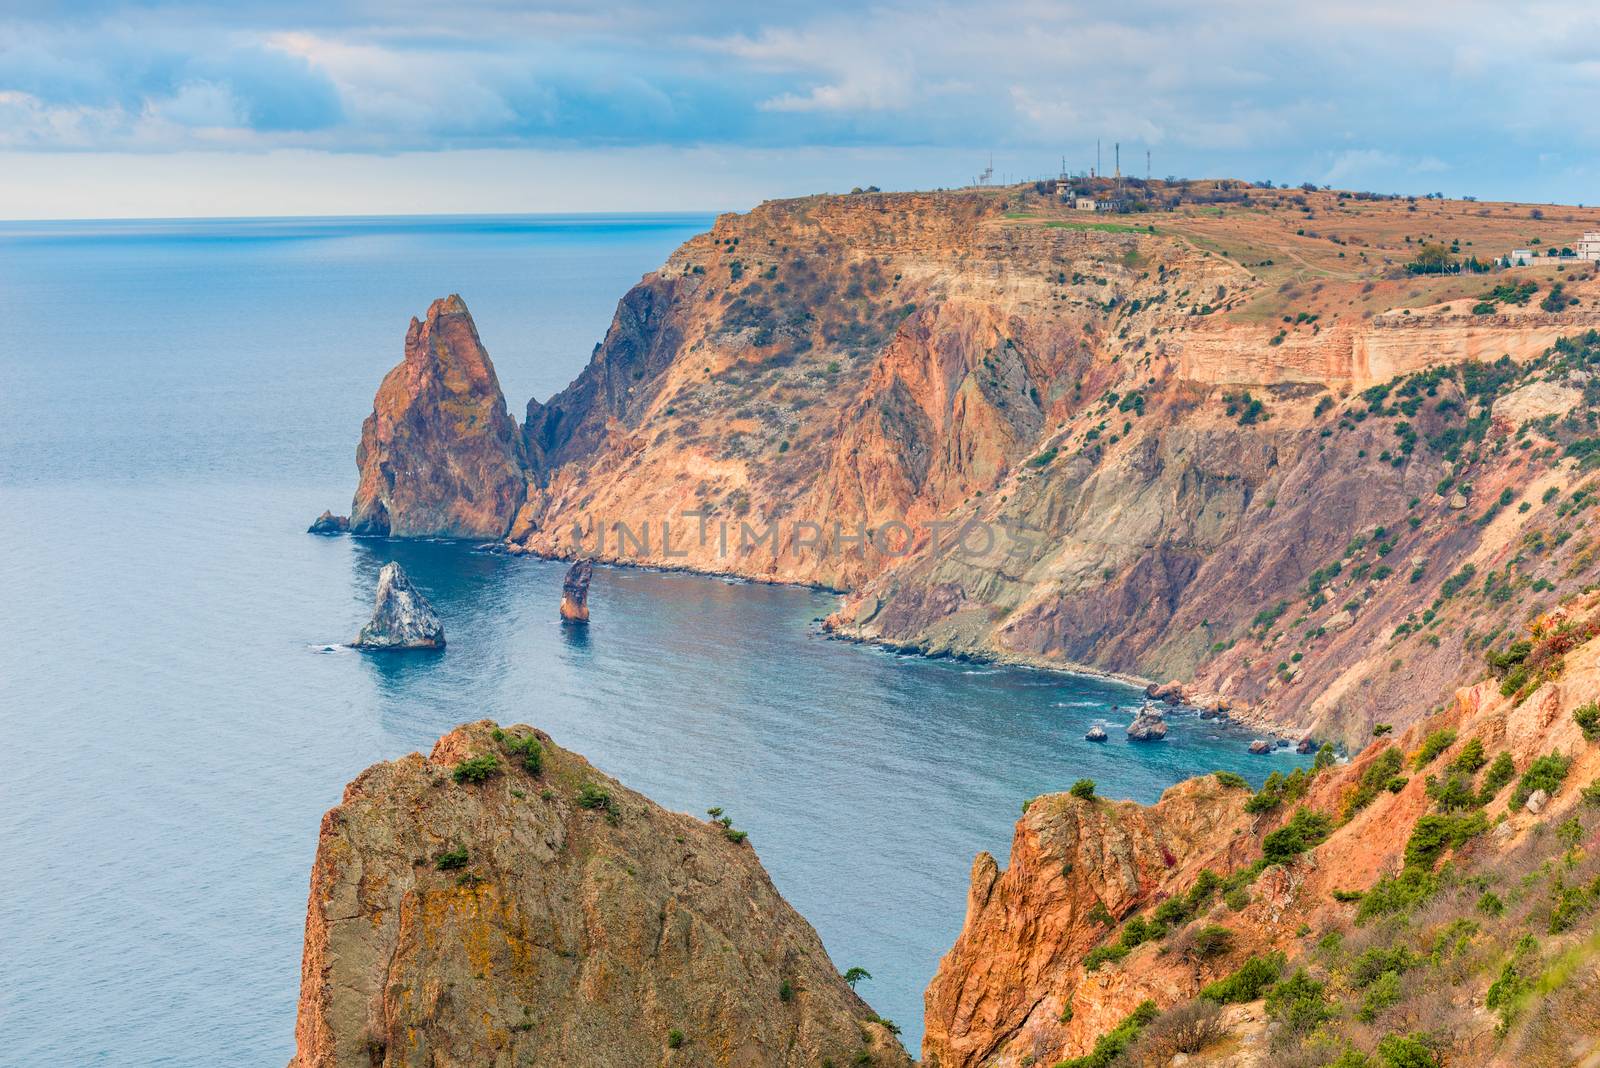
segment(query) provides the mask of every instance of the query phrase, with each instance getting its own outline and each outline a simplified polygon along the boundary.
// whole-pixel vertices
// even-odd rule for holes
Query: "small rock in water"
[[[408,577],[398,563],[390,562],[380,571],[373,617],[363,628],[353,644],[361,648],[381,650],[420,649],[439,649],[445,646],[444,628],[423,595],[413,587]]]
[[[560,616],[563,622],[582,624],[588,623],[587,593],[592,576],[593,564],[588,560],[577,560],[566,573],[563,585],[563,595],[560,607]]]
[[[1167,733],[1167,726],[1163,719],[1161,710],[1155,704],[1147,704],[1141,708],[1133,722],[1127,727],[1127,736],[1134,741],[1154,741],[1164,739]]]
[[[1174,679],[1163,685],[1151,683],[1145,690],[1146,696],[1153,700],[1162,701],[1170,705],[1179,705],[1185,697],[1183,685]]]
[[[1309,754],[1313,752],[1315,748],[1314,740],[1308,736],[1300,740],[1296,746],[1296,752],[1303,755]]]
[[[1093,742],[1105,742],[1108,738],[1107,732],[1100,725],[1094,725],[1085,735],[1086,740]]]
[[[1269,754],[1272,750],[1272,745],[1268,740],[1258,738],[1252,741],[1249,746],[1249,752],[1255,754]]]
[[[349,518],[345,516],[336,516],[326,509],[320,516],[315,519],[308,529],[307,533],[332,536],[347,533],[349,529]]]

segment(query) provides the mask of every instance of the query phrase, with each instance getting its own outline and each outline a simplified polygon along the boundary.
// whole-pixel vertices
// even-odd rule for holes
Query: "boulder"
[[[1171,705],[1179,705],[1184,700],[1184,688],[1180,682],[1174,680],[1161,685],[1151,683],[1145,690],[1145,697]]]
[[[1536,789],[1527,799],[1524,806],[1529,813],[1536,814],[1540,813],[1549,800],[1549,793],[1542,789]]]
[[[1153,704],[1146,704],[1139,711],[1134,720],[1127,728],[1127,736],[1131,741],[1155,741],[1165,739],[1168,730],[1160,709]]]
[[[350,522],[348,516],[336,516],[326,509],[321,515],[317,517],[309,527],[307,532],[313,534],[331,536],[343,534],[349,532]]]
[[[1099,724],[1092,726],[1085,736],[1085,739],[1092,742],[1104,742],[1108,740],[1107,732]]]
[[[567,623],[586,624],[590,618],[587,606],[587,594],[592,576],[593,564],[588,560],[578,560],[571,565],[565,577],[563,585],[563,594],[559,610],[561,620]]]
[[[1257,754],[1269,754],[1272,750],[1272,744],[1268,740],[1259,738],[1252,741],[1248,748],[1250,753]]]
[[[1297,753],[1304,755],[1313,753],[1316,747],[1313,739],[1309,737],[1304,737],[1297,743],[1296,748]]]
[[[389,562],[380,572],[373,615],[352,644],[356,647],[375,650],[440,649],[445,645],[444,627],[425,598],[411,583],[407,575],[397,562]]]

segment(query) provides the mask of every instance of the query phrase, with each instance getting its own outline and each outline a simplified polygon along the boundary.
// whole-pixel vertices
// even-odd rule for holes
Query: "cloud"
[[[205,9],[177,0],[62,0],[49,21],[0,16],[0,146],[37,151],[311,150],[364,153],[421,151],[719,146],[755,150],[870,146],[1012,152],[1044,169],[1062,154],[1081,167],[1099,139],[1159,155],[1158,169],[1376,183],[1427,173],[1513,172],[1545,151],[1563,175],[1600,149],[1600,66],[1590,47],[1600,36],[1600,6],[1540,0],[1510,6],[1494,0],[1349,0],[1298,8],[1261,0],[1217,0],[1200,6],[1168,0],[1125,0],[1116,7],[1077,0],[999,0],[985,5],[887,0],[866,6],[826,0],[799,6],[692,0],[670,6],[629,0],[602,8],[576,0],[457,0],[447,5],[421,0],[246,0]]]

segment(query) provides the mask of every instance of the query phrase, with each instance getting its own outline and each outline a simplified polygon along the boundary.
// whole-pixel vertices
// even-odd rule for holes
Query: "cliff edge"
[[[666,811],[556,745],[543,732],[479,721],[441,737],[427,758],[417,754],[372,766],[347,787],[342,802],[324,816],[311,878],[293,1068],[353,1068],[456,1065],[583,1065],[587,1068],[636,1068],[641,1065],[812,1068],[819,1064],[910,1065],[898,1042],[839,976],[812,928],[780,897],[743,835],[722,824]]]

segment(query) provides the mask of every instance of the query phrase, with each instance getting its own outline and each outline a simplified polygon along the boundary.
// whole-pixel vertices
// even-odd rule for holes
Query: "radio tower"
[[[986,185],[991,181],[993,174],[993,167],[992,154],[991,152],[988,165],[978,176],[978,182],[979,186]]]

